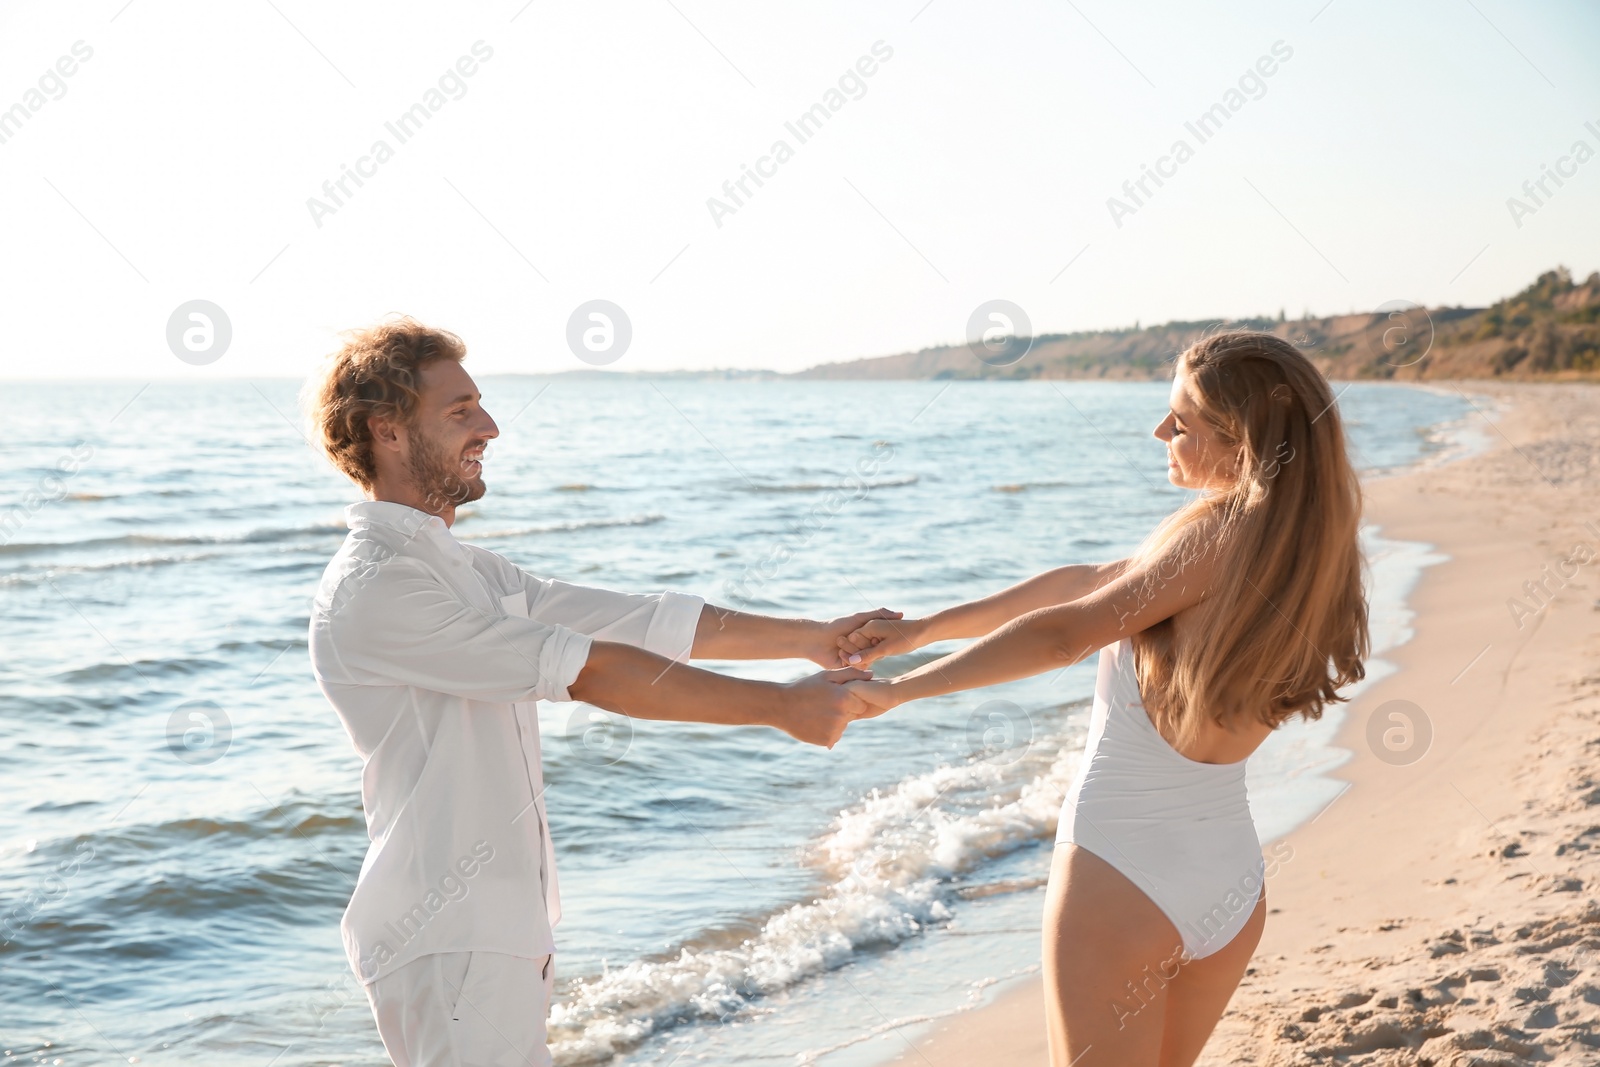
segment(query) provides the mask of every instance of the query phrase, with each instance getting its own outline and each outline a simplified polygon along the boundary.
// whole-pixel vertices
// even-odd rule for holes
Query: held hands
[[[885,656],[899,654],[921,647],[919,622],[901,622],[904,613],[880,608],[815,624],[817,636],[806,657],[826,670],[784,686],[790,702],[780,728],[798,740],[832,749],[853,720],[878,716],[900,703],[888,681],[875,681],[865,666]]]
[[[871,661],[852,662],[847,658],[857,650],[846,643],[852,636],[861,632],[865,625],[884,625],[902,618],[904,613],[887,609],[878,609],[817,623],[817,636],[806,657],[823,668],[864,667]]]
[[[874,716],[882,712],[853,691],[853,686],[869,683],[871,673],[850,667],[821,672],[784,685],[787,697],[784,717],[776,725],[798,740],[831,749],[851,722],[858,718]]]
[[[884,657],[909,653],[922,646],[920,620],[896,621],[902,618],[901,613],[894,613],[892,618],[885,616],[875,617],[839,638],[837,642],[842,664],[864,668]]]

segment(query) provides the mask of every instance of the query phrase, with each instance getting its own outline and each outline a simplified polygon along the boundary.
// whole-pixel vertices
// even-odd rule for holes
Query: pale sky
[[[567,342],[569,318],[587,300],[608,299],[628,314],[633,339],[612,370],[757,367],[783,370],[961,340],[974,308],[997,297],[1021,306],[1039,333],[1227,316],[1369,309],[1390,300],[1482,306],[1560,263],[1585,276],[1600,262],[1600,12],[1593,3],[1475,0],[1188,4],[902,2],[765,5],[699,0],[612,3],[314,4],[306,0],[5,2],[0,12],[0,186],[7,206],[0,283],[9,312],[0,377],[303,377],[337,342],[337,332],[401,311],[463,335],[476,373],[583,369]],[[232,326],[228,350],[202,366],[180,360],[168,345],[168,318],[192,299],[220,306]],[[436,108],[403,142],[386,124],[429,102]],[[786,125],[819,103],[829,116],[803,142]],[[758,165],[768,174],[733,203],[722,187]],[[1168,174],[1133,201],[1122,190],[1150,166]],[[1218,103],[1224,115],[1203,143],[1187,126]],[[322,190],[348,167],[368,172],[334,201]],[[1111,196],[1137,209],[1113,219]],[[1533,209],[1513,218],[1511,196]]]

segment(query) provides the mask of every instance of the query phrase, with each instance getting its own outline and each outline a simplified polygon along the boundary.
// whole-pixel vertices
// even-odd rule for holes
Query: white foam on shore
[[[1061,716],[1062,732],[987,760],[975,758],[907,778],[889,790],[875,790],[838,816],[829,831],[806,847],[805,860],[821,874],[825,886],[812,900],[790,906],[768,917],[756,933],[735,946],[682,947],[674,957],[635,961],[575,985],[551,1013],[551,1047],[558,1065],[598,1063],[679,1022],[721,1020],[750,1010],[759,999],[847,962],[862,948],[897,944],[949,920],[962,874],[1054,832],[1060,805],[1081,753],[1082,715]]]
[[[1474,408],[1455,419],[1420,428],[1426,442],[1423,455],[1416,461],[1390,468],[1380,468],[1362,472],[1364,481],[1434,468],[1484,453],[1494,442],[1494,426],[1510,408],[1510,401],[1480,393],[1467,393],[1458,388],[1420,383],[1406,383],[1405,387],[1465,401]]]

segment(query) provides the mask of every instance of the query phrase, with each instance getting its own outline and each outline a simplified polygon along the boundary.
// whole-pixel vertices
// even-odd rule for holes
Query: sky
[[[403,312],[464,337],[473,373],[738,368],[791,369],[960,341],[979,306],[1005,299],[1040,333],[1267,314],[1367,310],[1392,301],[1482,307],[1561,263],[1581,277],[1600,267],[1600,7],[1576,2],[1312,0],[1293,3],[928,2],[753,5],[707,0],[326,5],[301,0],[42,2],[0,4],[0,192],[7,207],[0,282],[10,312],[0,377],[303,378],[347,331]]]

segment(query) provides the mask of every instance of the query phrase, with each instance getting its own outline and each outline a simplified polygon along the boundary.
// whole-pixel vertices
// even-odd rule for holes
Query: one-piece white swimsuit
[[[1244,761],[1222,765],[1191,760],[1173,749],[1150,720],[1139,691],[1131,639],[1101,648],[1089,733],[1084,756],[1062,806],[1056,844],[1072,842],[1105,860],[1142,890],[1175,924],[1189,958],[1201,958],[1220,950],[1242,929],[1254,911],[1266,868],[1247,798]]]

